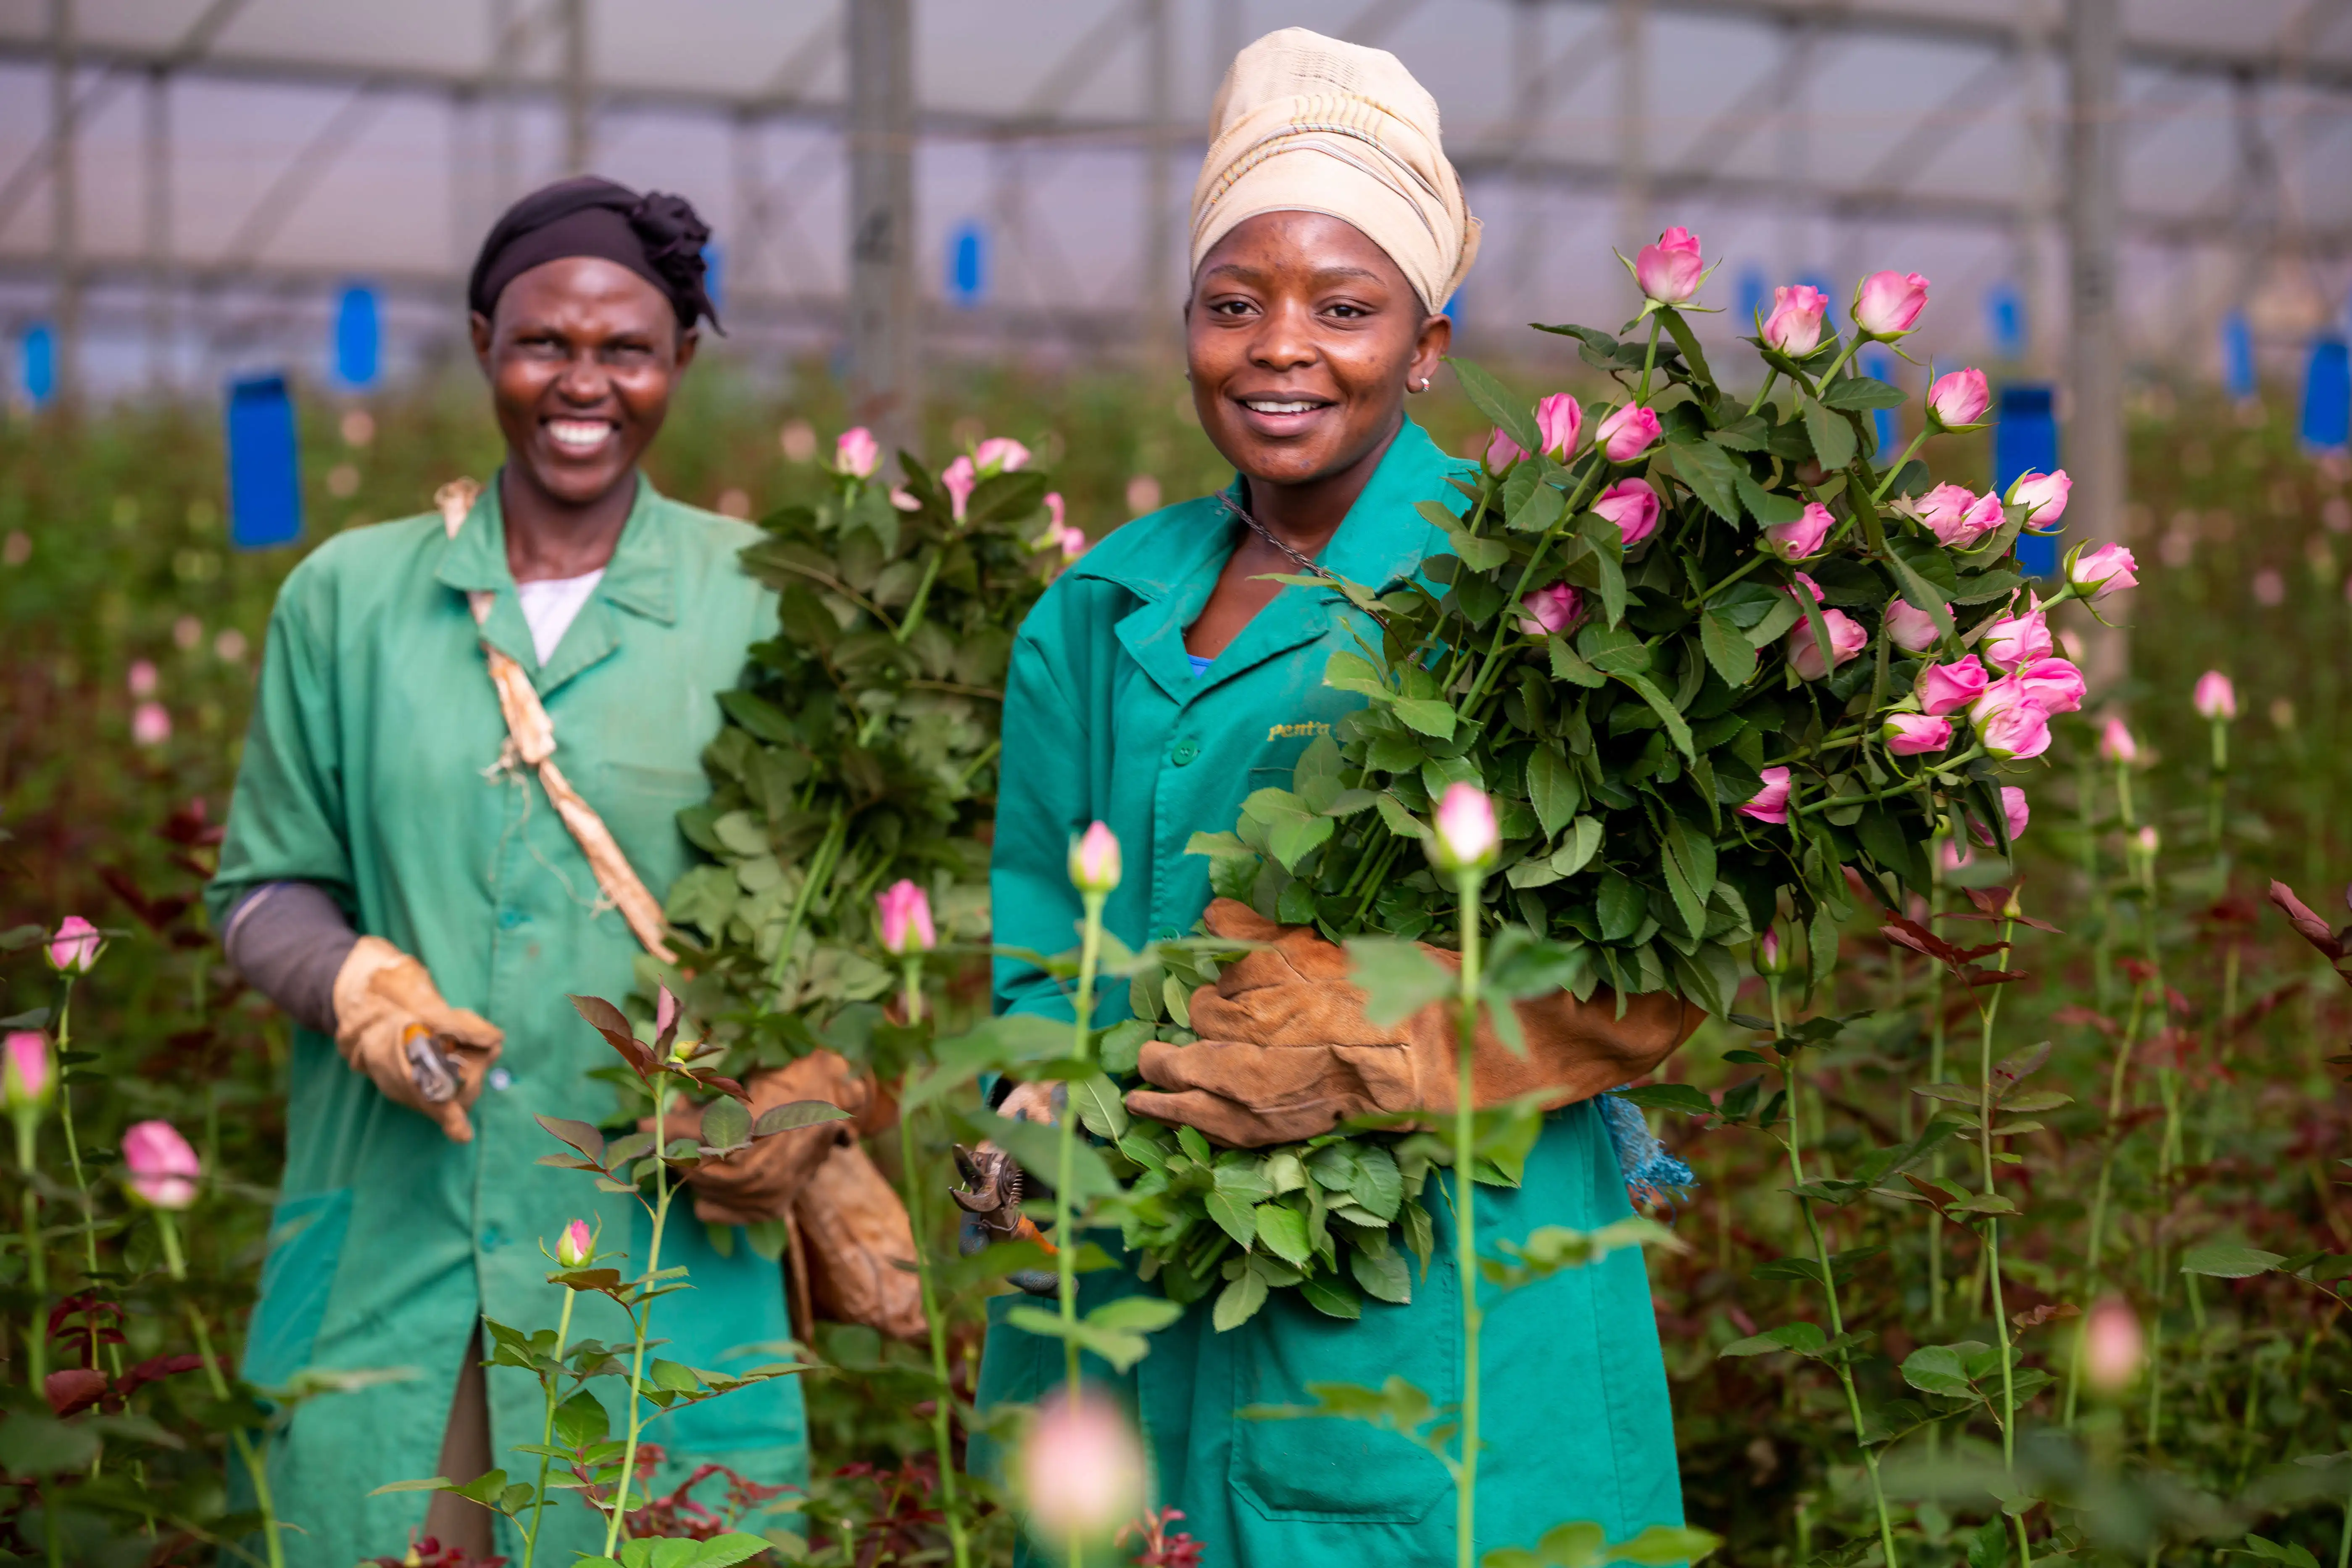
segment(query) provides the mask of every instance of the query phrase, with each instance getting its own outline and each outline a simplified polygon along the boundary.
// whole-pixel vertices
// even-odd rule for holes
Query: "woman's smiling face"
[[[1276,485],[1300,484],[1337,475],[1379,452],[1399,426],[1406,388],[1432,376],[1450,342],[1451,321],[1429,313],[1394,261],[1351,224],[1322,214],[1286,211],[1257,215],[1235,226],[1202,260],[1186,309],[1188,363],[1196,410],[1212,444],[1248,479]]]

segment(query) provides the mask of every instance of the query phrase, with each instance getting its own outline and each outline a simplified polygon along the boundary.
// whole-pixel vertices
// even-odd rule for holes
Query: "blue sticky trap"
[[[1738,277],[1738,317],[1737,326],[1742,336],[1759,331],[1761,321],[1770,313],[1773,293],[1768,277],[1761,268],[1751,265],[1742,268]]]
[[[2250,323],[2242,311],[2231,311],[2221,322],[2221,345],[2224,387],[2234,401],[2244,402],[2257,398],[2259,391],[2253,344]]]
[[[232,380],[227,386],[226,423],[231,541],[237,549],[263,549],[294,542],[302,531],[302,514],[295,417],[289,387],[283,374],[272,374]]]
[[[2004,280],[1994,284],[1986,291],[1985,303],[1988,339],[1999,357],[2014,360],[2023,355],[2026,345],[2026,307],[2021,295],[2014,285]]]
[[[1876,455],[1888,460],[1901,450],[1901,429],[1896,409],[1882,407],[1872,410]],[[1892,383],[1895,374],[1893,355],[1874,346],[1864,351],[1861,357],[1863,374],[1874,379]]]
[[[705,244],[700,254],[705,265],[704,290],[714,313],[723,317],[723,300],[727,280],[724,247],[716,241]]]
[[[380,374],[380,321],[378,295],[371,286],[356,283],[345,287],[339,297],[335,321],[335,360],[337,378],[349,387],[364,391],[374,384]]]
[[[2313,341],[2307,360],[2300,433],[2305,447],[2315,451],[2342,451],[2352,437],[2352,358],[2347,358],[2347,344],[2342,337],[2322,337]]]
[[[54,332],[47,323],[36,321],[26,328],[20,341],[19,351],[21,387],[26,397],[37,407],[46,407],[56,395],[56,363]]]
[[[946,294],[950,303],[960,309],[973,309],[986,298],[989,279],[987,229],[980,221],[968,219],[959,224],[950,235],[947,250]]]
[[[2058,431],[2052,387],[2046,384],[2013,383],[2001,388],[1993,434],[1994,489],[2003,495],[2018,478],[2032,471],[2053,472],[2059,467]],[[2053,536],[2021,532],[2015,544],[2021,569],[2032,576],[2046,578],[2055,575],[2059,565],[2058,540]]]

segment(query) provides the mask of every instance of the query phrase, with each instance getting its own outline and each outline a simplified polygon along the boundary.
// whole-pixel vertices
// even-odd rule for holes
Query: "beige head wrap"
[[[1246,218],[1272,211],[1312,211],[1340,218],[1360,229],[1397,263],[1430,310],[1442,308],[1475,258],[1481,226],[1467,211],[1459,178],[1444,153],[1436,102],[1393,55],[1297,28],[1270,33],[1241,51],[1224,79],[1211,111],[1211,145],[1192,197],[1191,261],[1193,272],[1218,241]]]

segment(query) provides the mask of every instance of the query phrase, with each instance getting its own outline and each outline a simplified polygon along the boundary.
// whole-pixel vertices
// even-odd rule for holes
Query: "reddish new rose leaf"
[[[1881,934],[1891,942],[1948,964],[1960,963],[1957,949],[1924,926],[1906,917],[1896,916],[1881,927]]]
[[[193,1352],[157,1356],[139,1363],[123,1373],[117,1392],[125,1398],[142,1384],[182,1373],[202,1369],[205,1364],[203,1357]]]
[[[2347,956],[2346,944],[2337,933],[2303,902],[2285,883],[2273,879],[2269,888],[2269,900],[2285,914],[2295,930],[2310,944],[2332,961],[2339,961]]]
[[[649,1079],[656,1069],[656,1059],[643,1043],[637,1040],[625,1014],[603,998],[573,994],[569,997],[579,1015],[606,1040],[641,1079]]]
[[[89,1368],[69,1368],[48,1373],[44,1381],[44,1393],[55,1416],[65,1417],[92,1408],[107,1396],[109,1383],[103,1373]]]
[[[2053,1015],[2053,1022],[2063,1025],[2084,1025],[2093,1027],[2104,1035],[2112,1037],[2118,1032],[2120,1026],[2112,1019],[2092,1008],[2076,1004],[2069,1004],[2059,1008]]]

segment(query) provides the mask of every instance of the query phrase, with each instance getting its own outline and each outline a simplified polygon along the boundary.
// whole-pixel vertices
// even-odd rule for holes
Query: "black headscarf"
[[[468,307],[488,318],[505,287],[524,271],[551,260],[587,256],[614,262],[643,277],[668,298],[682,331],[707,318],[718,329],[718,318],[703,285],[707,267],[701,253],[712,232],[685,198],[658,191],[640,195],[619,184],[594,176],[580,176],[552,184],[520,199],[499,218],[485,238],[468,280]]]

